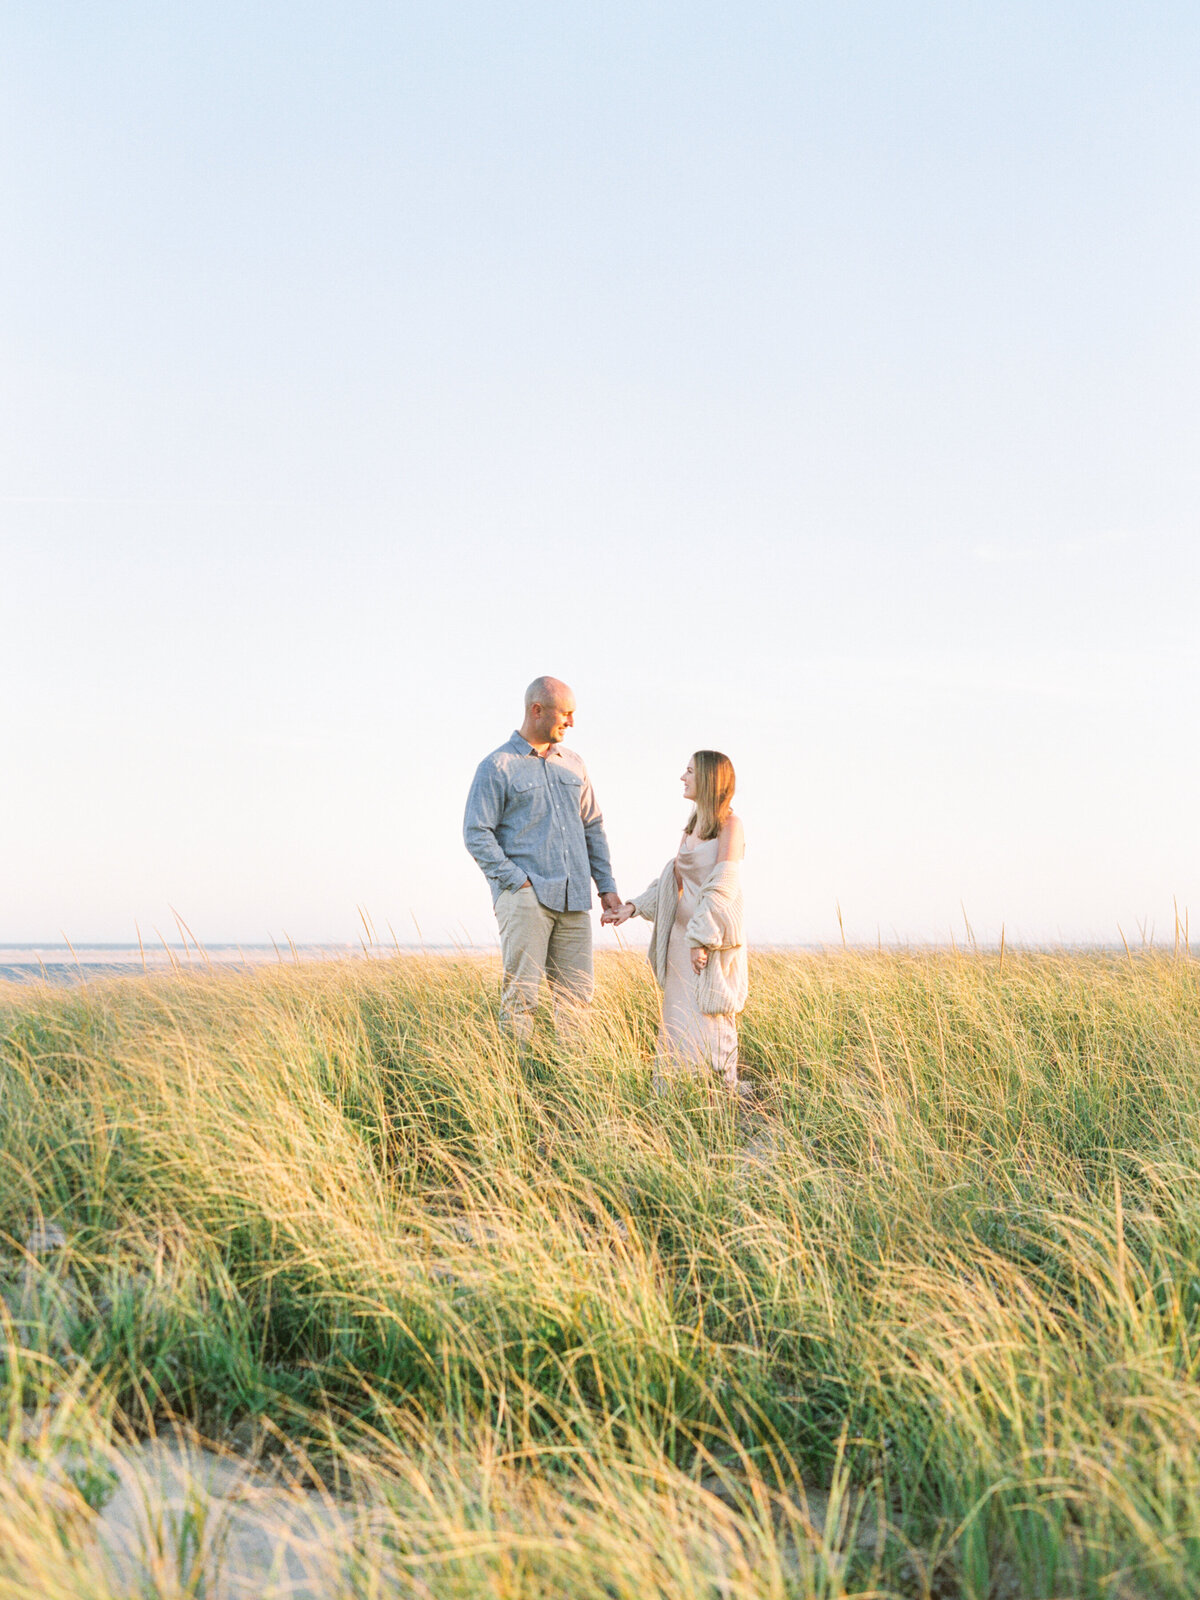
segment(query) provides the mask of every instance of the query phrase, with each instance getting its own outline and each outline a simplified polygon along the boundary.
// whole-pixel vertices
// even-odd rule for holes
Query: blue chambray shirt
[[[552,745],[543,759],[517,731],[509,740],[479,763],[467,800],[464,822],[464,842],[490,884],[494,902],[504,889],[519,889],[528,878],[542,906],[554,911],[587,911],[592,907],[591,878],[601,894],[616,891],[602,817],[584,763],[575,751]]]

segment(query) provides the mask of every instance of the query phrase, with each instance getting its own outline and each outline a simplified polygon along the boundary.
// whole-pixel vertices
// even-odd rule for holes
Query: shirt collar
[[[518,754],[525,756],[529,756],[534,754],[533,746],[515,729],[510,739],[510,743]],[[557,758],[561,756],[561,746],[551,745],[547,751],[545,759]]]

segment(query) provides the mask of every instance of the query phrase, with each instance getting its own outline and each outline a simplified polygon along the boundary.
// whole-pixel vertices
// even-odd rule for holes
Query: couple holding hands
[[[656,1082],[678,1071],[713,1073],[730,1088],[738,1085],[737,1019],[747,996],[747,965],[740,869],[744,848],[742,824],[731,810],[736,775],[728,758],[716,751],[696,751],[682,776],[683,796],[693,807],[678,850],[657,879],[635,900],[622,902],[613,877],[603,820],[582,759],[561,742],[574,721],[575,697],[565,682],[541,676],[527,688],[522,727],[478,765],[467,801],[463,840],[491,886],[499,929],[503,970],[501,1020],[518,1039],[528,1039],[542,977],[549,981],[557,1024],[582,1015],[592,1000],[591,880],[595,881],[603,909],[602,924],[617,927],[637,914],[653,923],[648,957],[663,998],[655,1062]]]

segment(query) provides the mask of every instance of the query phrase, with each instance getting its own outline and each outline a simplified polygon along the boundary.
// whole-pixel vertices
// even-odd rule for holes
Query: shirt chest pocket
[[[559,766],[554,771],[559,802],[578,811],[581,806],[581,800],[583,781],[579,775],[567,768]]]
[[[538,772],[518,772],[510,778],[508,786],[508,803],[506,809],[514,821],[528,823],[545,815],[549,808],[546,782],[542,774]]]

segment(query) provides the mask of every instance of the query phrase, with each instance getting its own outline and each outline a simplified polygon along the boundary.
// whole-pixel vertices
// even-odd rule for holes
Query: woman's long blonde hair
[[[703,840],[710,840],[718,836],[730,813],[735,789],[735,770],[729,758],[719,751],[699,750],[693,756],[696,796],[695,806],[687,825],[686,832]]]

